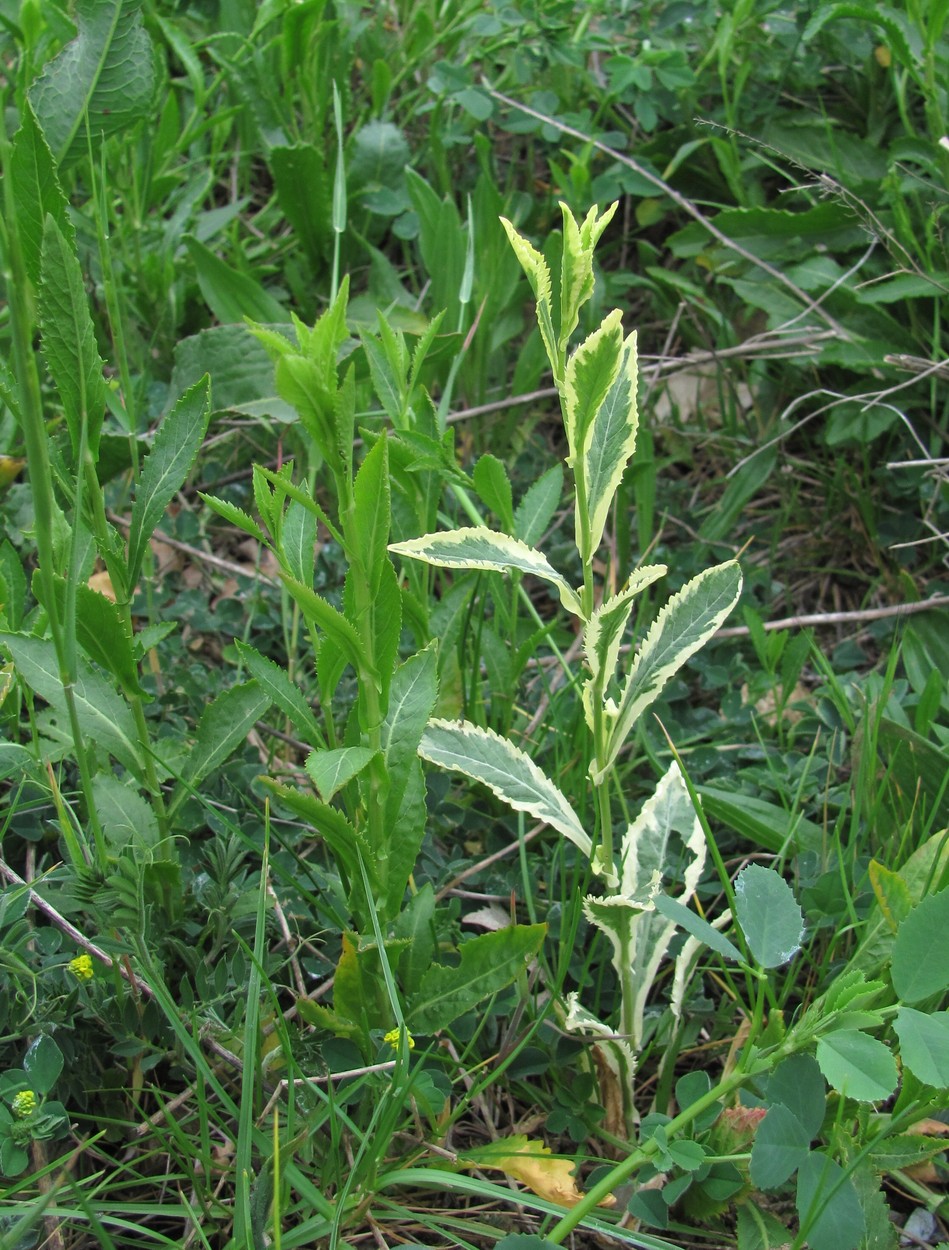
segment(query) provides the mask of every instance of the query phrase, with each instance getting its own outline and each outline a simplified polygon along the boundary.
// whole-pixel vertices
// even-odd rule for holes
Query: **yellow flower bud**
[[[88,981],[92,979],[94,975],[94,966],[91,957],[87,954],[82,954],[69,961],[67,967],[76,977],[79,981]]]
[[[14,1116],[19,1119],[25,1119],[31,1116],[36,1110],[38,1103],[37,1097],[34,1091],[30,1090],[25,1090],[18,1093],[14,1098],[12,1102],[12,1111]]]

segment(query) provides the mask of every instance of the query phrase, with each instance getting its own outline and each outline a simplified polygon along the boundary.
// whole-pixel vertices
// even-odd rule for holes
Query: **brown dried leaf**
[[[584,1197],[573,1176],[575,1162],[568,1158],[552,1155],[548,1147],[540,1141],[529,1139],[522,1134],[497,1141],[488,1147],[467,1154],[464,1162],[466,1166],[502,1171],[508,1176],[524,1184],[539,1197],[562,1206],[573,1207]],[[610,1208],[616,1204],[615,1196],[610,1195],[598,1205]]]

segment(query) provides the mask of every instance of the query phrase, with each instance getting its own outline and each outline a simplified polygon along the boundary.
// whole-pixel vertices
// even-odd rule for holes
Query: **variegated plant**
[[[594,292],[594,247],[614,214],[615,205],[599,216],[595,207],[580,224],[565,205],[558,307],[547,261],[509,222],[501,220],[535,294],[537,319],[560,398],[575,492],[575,540],[583,568],[583,586],[574,587],[540,552],[514,537],[481,527],[462,528],[391,545],[390,551],[441,567],[529,573],[549,583],[582,629],[586,671],[582,684],[583,709],[589,732],[589,779],[594,794],[595,828],[586,830],[568,796],[513,742],[469,722],[429,721],[418,751],[427,760],[486,784],[509,805],[551,825],[588,855],[607,892],[584,902],[586,917],[609,937],[622,990],[622,1012],[618,1034],[570,1001],[566,1018],[567,1026],[601,1036],[602,1072],[610,1069],[615,1079],[610,1101],[628,1129],[632,1115],[631,1091],[636,1052],[641,1041],[644,1003],[676,924],[656,908],[673,836],[682,840],[690,861],[678,899],[686,903],[695,890],[704,862],[705,849],[700,826],[678,767],[674,764],[622,839],[618,855],[613,843],[612,803],[617,782],[616,761],[636,722],[685,662],[716,632],[739,598],[742,574],[734,560],[704,571],[674,595],[652,625],[627,668],[621,660],[621,649],[637,594],[666,573],[665,565],[641,566],[617,593],[598,590],[593,568],[617,489],[635,449],[638,422],[636,333],[624,333],[620,310],[613,310],[571,354],[567,350],[582,308]]]

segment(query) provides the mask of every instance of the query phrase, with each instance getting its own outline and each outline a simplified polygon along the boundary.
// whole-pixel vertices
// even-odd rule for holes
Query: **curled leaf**
[[[524,1184],[539,1197],[565,1207],[575,1206],[584,1196],[572,1174],[576,1163],[569,1158],[553,1155],[545,1144],[519,1134],[494,1142],[490,1146],[466,1153],[463,1162],[464,1166],[503,1171],[508,1176]],[[615,1196],[610,1195],[598,1205],[610,1208],[616,1204]]]

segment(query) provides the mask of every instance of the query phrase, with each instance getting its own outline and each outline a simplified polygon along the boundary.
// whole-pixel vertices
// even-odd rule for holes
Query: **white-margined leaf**
[[[586,855],[591,852],[591,841],[570,804],[558,788],[526,754],[511,742],[492,731],[464,721],[455,722],[433,719],[425,729],[418,750],[424,759],[484,783],[515,810],[525,811],[560,831]]]
[[[563,354],[558,351],[557,335],[553,327],[551,293],[551,277],[548,265],[542,254],[526,239],[518,233],[510,221],[501,216],[501,222],[517,258],[529,281],[535,297],[535,313],[542,338],[556,380],[559,384],[561,377],[560,360]]]
[[[582,456],[586,498],[586,522],[590,551],[581,553],[583,560],[591,559],[600,544],[613,498],[635,449],[638,425],[637,384],[638,377],[636,335],[633,331],[623,344],[621,365],[612,385],[596,412],[583,441]]]
[[[563,606],[576,615],[582,615],[580,600],[576,593],[540,552],[507,535],[494,532],[484,527],[466,527],[396,543],[389,546],[391,552],[441,567],[509,572],[518,571],[536,576],[555,586]]]
[[[584,634],[584,650],[594,680],[602,670],[608,677],[615,671],[622,637],[632,609],[633,601],[639,593],[667,572],[667,565],[654,565],[641,567],[633,573],[622,590],[601,603],[593,612]]]
[[[625,740],[640,715],[659,695],[668,682],[682,666],[720,627],[738,600],[742,583],[741,573],[736,561],[729,561],[705,571],[693,579],[675,595],[663,609],[651,627],[629,673],[621,694],[606,759],[592,775],[595,783],[599,785],[614,763]]]
[[[623,359],[624,342],[621,311],[614,309],[605,317],[600,326],[583,341],[567,362],[564,387],[564,418],[569,447],[568,463],[579,473],[585,447],[597,413],[610,391],[619,374]]]
[[[561,201],[563,221],[563,242],[560,297],[561,303],[561,320],[558,346],[561,354],[565,353],[571,336],[577,327],[580,309],[591,298],[594,289],[593,254],[597,242],[617,210],[618,202],[614,202],[602,215],[598,215],[597,206],[592,206],[582,224],[578,225],[569,207]]]

